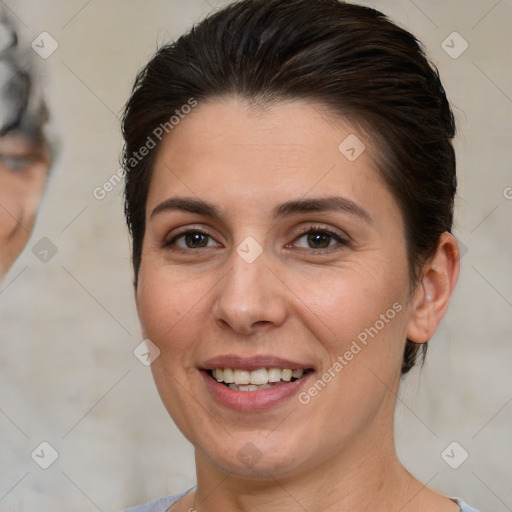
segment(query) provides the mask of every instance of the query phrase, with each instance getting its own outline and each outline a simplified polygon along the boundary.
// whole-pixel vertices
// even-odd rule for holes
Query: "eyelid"
[[[325,232],[348,242],[350,237],[346,233],[336,229],[327,225],[317,224],[312,224],[301,228],[296,238],[308,233],[313,232]]]

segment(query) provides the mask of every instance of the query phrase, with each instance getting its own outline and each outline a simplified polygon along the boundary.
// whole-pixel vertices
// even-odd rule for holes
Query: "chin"
[[[289,477],[303,470],[313,462],[316,451],[311,443],[307,444],[302,440],[303,436],[298,433],[284,432],[279,435],[275,432],[261,432],[255,433],[245,432],[233,433],[231,437],[226,433],[221,440],[217,435],[209,439],[203,433],[200,440],[189,437],[189,441],[195,446],[198,453],[208,459],[210,464],[226,472],[246,478],[264,480]]]

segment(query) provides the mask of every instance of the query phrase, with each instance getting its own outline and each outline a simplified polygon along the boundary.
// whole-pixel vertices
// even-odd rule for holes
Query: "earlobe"
[[[407,329],[407,338],[416,343],[426,343],[432,337],[445,313],[448,307],[450,299],[458,277],[460,268],[458,244],[454,236],[446,232],[441,235],[436,252],[433,256],[425,265],[422,278],[415,292],[412,302],[412,313]]]
[[[433,271],[428,269],[425,273],[417,288],[412,302],[413,306],[413,314],[408,326],[406,338],[416,343],[427,343],[432,336],[436,326],[435,318],[436,314],[436,306],[434,290],[435,282],[432,278]]]

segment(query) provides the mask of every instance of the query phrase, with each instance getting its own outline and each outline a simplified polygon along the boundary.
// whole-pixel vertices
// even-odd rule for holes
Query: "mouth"
[[[311,364],[285,359],[271,355],[230,355],[220,355],[205,362],[198,368],[202,377],[207,390],[217,404],[224,408],[244,412],[260,412],[289,403],[314,376],[315,370]]]
[[[246,369],[238,368],[214,368],[205,371],[212,379],[230,389],[236,391],[250,392],[261,391],[274,388],[278,386],[289,384],[304,378],[309,373],[313,371],[312,369],[295,368],[297,369],[270,367],[268,368],[260,368],[251,371]]]

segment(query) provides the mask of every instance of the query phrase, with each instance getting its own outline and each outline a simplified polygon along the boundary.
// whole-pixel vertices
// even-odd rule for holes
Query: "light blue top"
[[[137,506],[127,509],[122,512],[165,512],[169,507],[186,494],[194,488],[192,488],[182,493],[177,495],[164,497],[146,504],[144,505]],[[478,512],[473,508],[466,504],[462,501],[458,499],[453,499],[460,507],[462,512]]]

